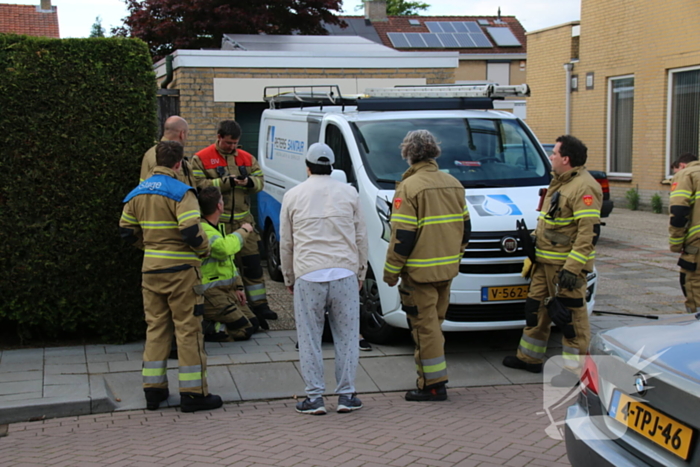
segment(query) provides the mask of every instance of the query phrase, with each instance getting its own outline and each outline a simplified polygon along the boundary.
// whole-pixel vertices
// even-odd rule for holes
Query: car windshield
[[[427,119],[403,119],[356,122],[355,127],[359,135],[360,147],[370,175],[381,188],[393,188],[395,182],[401,180],[401,176],[407,167],[400,154],[400,144],[409,131],[424,129],[430,131],[440,143],[441,155],[437,160],[441,170],[454,176],[466,187],[530,186],[537,185],[546,185],[550,182],[549,168],[534,139],[521,123],[516,119],[472,118],[433,118]]]

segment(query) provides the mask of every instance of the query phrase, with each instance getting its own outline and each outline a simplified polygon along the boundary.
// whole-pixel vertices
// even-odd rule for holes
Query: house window
[[[667,166],[681,155],[688,152],[698,155],[700,148],[699,134],[700,130],[700,68],[670,71],[669,101],[668,144],[668,152],[669,160]]]
[[[625,76],[609,79],[609,88],[608,129],[608,171],[613,174],[631,176],[632,170],[633,128],[634,102],[634,76]]]
[[[496,62],[487,62],[487,79],[489,82],[496,83],[500,85],[510,85],[510,63]]]

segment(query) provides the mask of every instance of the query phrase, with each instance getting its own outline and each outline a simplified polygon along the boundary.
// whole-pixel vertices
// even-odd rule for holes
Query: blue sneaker
[[[362,403],[360,399],[356,397],[356,394],[352,394],[350,395],[340,395],[338,401],[337,412],[340,413],[349,413],[349,412],[361,409],[363,407]]]
[[[296,404],[296,411],[299,413],[315,415],[323,415],[327,413],[322,396],[313,401],[312,402],[308,397],[301,401]]]

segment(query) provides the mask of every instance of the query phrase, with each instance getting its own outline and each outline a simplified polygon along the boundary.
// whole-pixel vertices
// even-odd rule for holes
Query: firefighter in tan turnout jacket
[[[226,233],[230,234],[237,230],[245,223],[255,224],[251,209],[250,195],[260,192],[264,185],[263,173],[256,159],[249,153],[237,148],[242,133],[240,127],[234,120],[225,120],[219,123],[217,131],[217,142],[201,150],[193,156],[192,167],[197,187],[199,191],[208,186],[215,186],[220,189],[224,199],[225,210],[218,223],[226,225]],[[266,320],[276,320],[278,315],[269,308],[259,250],[260,236],[257,231],[253,231],[246,239],[242,249],[236,254],[235,261],[241,273],[250,308],[257,317],[263,329],[270,329]]]
[[[170,116],[164,123],[164,133],[161,141],[176,141],[180,143],[184,146],[188,135],[189,127],[187,121],[181,117],[177,116]],[[140,182],[151,176],[156,164],[156,144],[149,149],[144,155],[141,166],[140,178]],[[176,175],[178,180],[192,187],[196,187],[192,172],[187,158],[183,158],[181,169]]]
[[[525,305],[526,326],[523,332],[516,356],[504,357],[503,366],[541,373],[552,321],[562,329],[562,354],[565,370],[552,378],[551,384],[560,387],[576,385],[581,362],[590,341],[590,330],[585,299],[588,273],[594,270],[595,247],[600,231],[600,211],[602,203],[602,191],[599,184],[584,167],[587,157],[587,148],[581,141],[570,135],[558,137],[550,159],[553,172],[553,179],[546,194],[535,232],[535,244],[536,260],[530,272],[531,278],[530,290]],[[549,298],[556,296],[557,300],[548,308]]]
[[[700,271],[698,271],[698,260],[700,256],[700,204],[698,200],[700,196],[700,163],[695,155],[687,153],[678,158],[678,171],[673,179],[670,196],[669,210],[670,214],[669,241],[671,251],[681,254],[677,264],[681,267],[680,282],[682,290],[686,299],[685,304],[687,313],[696,313],[700,305]]]
[[[450,175],[440,171],[435,160],[440,154],[440,149],[432,134],[426,130],[417,130],[408,133],[401,146],[402,157],[410,164],[395,192],[391,219],[392,233],[385,264],[383,281],[392,287],[401,279],[399,290],[403,309],[407,315],[416,347],[415,358],[418,376],[416,389],[406,393],[405,398],[411,401],[438,401],[447,399],[445,385],[448,380],[444,348],[444,337],[441,330],[448,306],[451,280],[458,274],[460,262],[471,234],[471,224],[465,200],[465,190],[459,181]]]
[[[123,239],[144,251],[142,271],[142,289],[147,330],[146,341],[143,357],[143,385],[148,409],[154,410],[168,398],[167,361],[174,329],[179,349],[179,386],[182,412],[219,408],[222,404],[221,398],[208,393],[206,374],[206,355],[204,351],[201,321],[203,306],[201,297],[195,294],[194,287],[200,284],[200,261],[210,252],[209,241],[200,224],[200,212],[194,189],[176,179],[183,156],[183,147],[179,142],[167,141],[158,144],[156,150],[157,165],[152,175],[126,196],[120,223],[120,233]]]

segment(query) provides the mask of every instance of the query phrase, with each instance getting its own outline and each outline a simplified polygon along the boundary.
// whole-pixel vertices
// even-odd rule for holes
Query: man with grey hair
[[[189,130],[188,122],[184,118],[174,115],[167,118],[164,124],[163,135],[161,141],[176,141],[180,143],[184,146],[186,142]],[[144,155],[141,166],[140,182],[150,177],[156,165],[156,149],[157,145],[153,145]],[[182,182],[196,188],[194,184],[188,159],[183,157],[181,170],[177,175],[177,179]]]
[[[309,147],[306,158],[308,179],[290,190],[284,195],[280,215],[280,256],[285,285],[294,296],[294,307],[302,376],[306,384],[306,399],[296,405],[296,412],[317,415],[325,414],[326,410],[322,396],[325,390],[323,357],[321,343],[326,310],[335,348],[335,373],[337,385],[335,392],[339,395],[337,409],[341,414],[363,408],[360,399],[356,397],[354,382],[359,359],[357,340],[359,332],[359,292],[367,271],[368,241],[358,193],[354,187],[331,178],[334,153],[330,147],[322,143],[314,143]]]
[[[471,225],[463,186],[456,178],[440,170],[435,159],[440,156],[440,147],[432,134],[427,129],[408,132],[401,145],[401,156],[411,166],[403,175],[395,193],[391,218],[392,234],[387,253],[383,279],[389,286],[399,285],[402,307],[407,316],[416,347],[415,358],[418,373],[417,389],[406,393],[405,399],[411,401],[445,401],[447,397],[445,385],[448,381],[444,347],[444,337],[441,330],[448,306],[451,280],[458,274],[460,262],[471,234]]]

